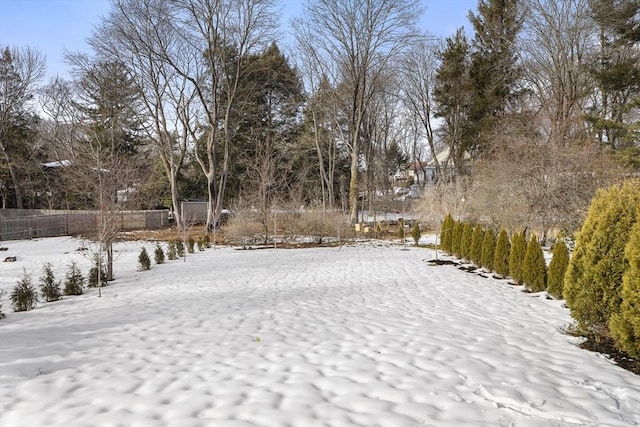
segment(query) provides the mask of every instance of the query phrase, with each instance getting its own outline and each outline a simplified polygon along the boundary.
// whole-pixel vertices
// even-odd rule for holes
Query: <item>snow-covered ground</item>
[[[69,426],[200,426],[411,426],[640,426],[640,378],[618,367],[600,355],[577,348],[577,340],[560,331],[572,320],[561,302],[522,292],[504,281],[483,278],[448,266],[433,267],[424,261],[434,256],[433,251],[378,242],[339,248],[242,250],[220,248],[190,255],[186,261],[171,261],[146,272],[137,271],[137,258],[142,242],[117,244],[116,281],[105,288],[100,299],[95,290],[54,303],[41,303],[33,312],[13,313],[4,295],[6,318],[0,321],[0,427]],[[57,277],[63,279],[70,259],[76,259],[86,274],[89,263],[85,255],[73,251],[82,244],[72,237],[1,242],[19,261],[0,264],[0,288],[10,291],[26,269],[37,284],[43,262],[52,261]]]

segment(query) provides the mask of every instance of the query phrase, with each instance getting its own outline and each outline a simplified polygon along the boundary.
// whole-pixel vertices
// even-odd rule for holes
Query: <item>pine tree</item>
[[[175,244],[177,258],[183,258],[185,254],[185,247],[183,241],[179,239],[176,239],[174,242],[174,246]]]
[[[461,240],[461,246],[460,250],[462,258],[466,259],[466,260],[470,261],[471,257],[471,248],[472,240],[473,228],[471,224],[467,222],[463,226],[463,230]]]
[[[498,239],[496,245],[494,256],[494,269],[497,274],[503,278],[509,276],[509,266],[510,244],[508,236],[505,230],[501,229],[499,233]]]
[[[19,280],[17,285],[13,290],[10,296],[13,309],[16,312],[32,310],[38,301],[38,295],[36,290],[32,283],[31,277],[25,270],[23,277]]]
[[[553,298],[563,299],[563,290],[564,276],[569,263],[569,253],[565,242],[561,239],[557,239],[554,245],[552,257],[548,270],[547,291]]]
[[[105,269],[105,264],[103,259],[101,259],[100,255],[96,254],[94,258],[94,262],[88,274],[87,286],[91,288],[107,286],[107,273]]]
[[[527,246],[525,238],[523,233],[515,233],[512,238],[511,250],[509,260],[509,268],[510,274],[514,282],[519,285],[522,285],[524,281],[523,274],[523,267]]]
[[[474,229],[472,236],[471,251],[470,257],[472,262],[479,266],[481,265],[482,255],[482,247],[484,239],[484,230],[481,225],[477,225]]]
[[[481,266],[490,271],[494,271],[494,260],[496,240],[495,233],[492,229],[487,229],[484,234],[484,238],[482,247],[482,251]]]
[[[453,229],[452,238],[452,245],[451,250],[453,255],[459,258],[461,257],[461,249],[462,237],[464,225],[461,221],[456,221]]]
[[[640,202],[640,180],[630,180],[621,185],[615,185],[606,190],[601,190],[597,192],[592,202],[586,219],[577,236],[575,249],[565,276],[564,295],[572,315],[577,320],[579,328],[588,333],[598,333],[605,331],[611,316],[620,310],[622,279],[628,264],[623,255],[630,231],[636,220],[637,206]]]
[[[66,275],[64,285],[64,295],[82,295],[85,280],[76,263],[72,262]]]
[[[546,290],[546,265],[542,249],[537,239],[533,235],[528,244],[523,263],[523,280],[526,288],[531,292],[540,292]]]
[[[187,252],[191,254],[194,253],[195,240],[194,239],[191,235],[187,239]]]
[[[177,250],[175,242],[175,240],[172,240],[168,242],[167,255],[167,259],[170,260],[176,260],[177,258]]]
[[[156,246],[154,250],[154,257],[156,264],[163,264],[165,260],[165,255],[164,251],[158,242],[157,244],[156,242]]]
[[[40,278],[40,284],[41,292],[43,299],[47,302],[51,302],[59,300],[61,296],[60,282],[55,280],[55,277],[50,262],[43,265],[42,275]]]
[[[629,266],[625,272],[623,277],[622,292],[622,301],[619,313],[612,315],[609,326],[616,345],[631,356],[636,358],[640,358],[640,202],[636,214],[636,222],[631,231],[625,250],[625,258]]]
[[[419,239],[420,241],[421,235],[420,226],[418,221],[416,221],[413,226],[412,229],[412,237],[414,241],[416,246],[419,244]]]
[[[455,223],[451,215],[452,214],[447,214],[444,219],[442,223],[440,240],[441,244],[441,249],[446,252],[452,254],[452,242],[453,230],[455,226]]]
[[[143,271],[150,270],[151,266],[151,261],[145,247],[142,247],[141,251],[138,257],[138,266],[141,271]]]

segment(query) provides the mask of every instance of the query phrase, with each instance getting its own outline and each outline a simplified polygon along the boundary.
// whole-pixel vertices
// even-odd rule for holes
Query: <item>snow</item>
[[[117,243],[116,280],[104,289],[101,299],[94,290],[53,303],[40,303],[33,312],[13,313],[4,295],[5,318],[0,321],[0,427],[63,426],[392,426],[640,426],[640,378],[616,366],[603,356],[577,348],[577,340],[561,332],[572,321],[562,302],[547,300],[544,294],[527,294],[503,281],[480,277],[449,266],[431,266],[425,261],[436,256],[431,250],[382,242],[361,243],[340,248],[239,250],[224,247],[188,255],[187,261],[170,261],[145,272],[137,271],[137,257],[143,244],[152,253],[151,242]],[[76,259],[85,273],[90,265],[86,252],[74,252],[83,242],[72,238],[51,238],[38,240],[1,242],[19,261],[0,264],[0,288],[10,291],[26,269],[37,283],[43,263],[52,262],[57,278],[63,278],[70,260]]]

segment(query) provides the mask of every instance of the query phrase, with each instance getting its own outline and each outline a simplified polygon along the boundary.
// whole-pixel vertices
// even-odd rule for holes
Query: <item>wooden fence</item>
[[[0,209],[0,240],[13,240],[28,239],[36,237],[49,237],[69,235],[84,235],[94,233],[99,213],[95,211],[28,210],[15,209]],[[117,213],[121,231],[163,228],[169,226],[169,210],[147,210],[145,211],[121,211]]]

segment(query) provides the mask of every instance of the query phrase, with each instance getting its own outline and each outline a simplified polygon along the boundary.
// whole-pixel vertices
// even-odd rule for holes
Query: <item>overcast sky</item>
[[[64,51],[87,51],[85,39],[90,36],[95,25],[100,21],[100,17],[107,14],[109,10],[109,0],[0,0],[0,46],[28,46],[35,47],[47,56],[48,75],[60,74],[67,77],[68,66],[64,63],[63,56]],[[419,28],[441,36],[451,36],[459,26],[470,27],[467,17],[469,10],[476,8],[477,0],[424,0],[426,10]],[[282,19],[283,31],[288,30],[289,18],[300,15],[302,0],[279,0],[283,6],[284,14]]]

